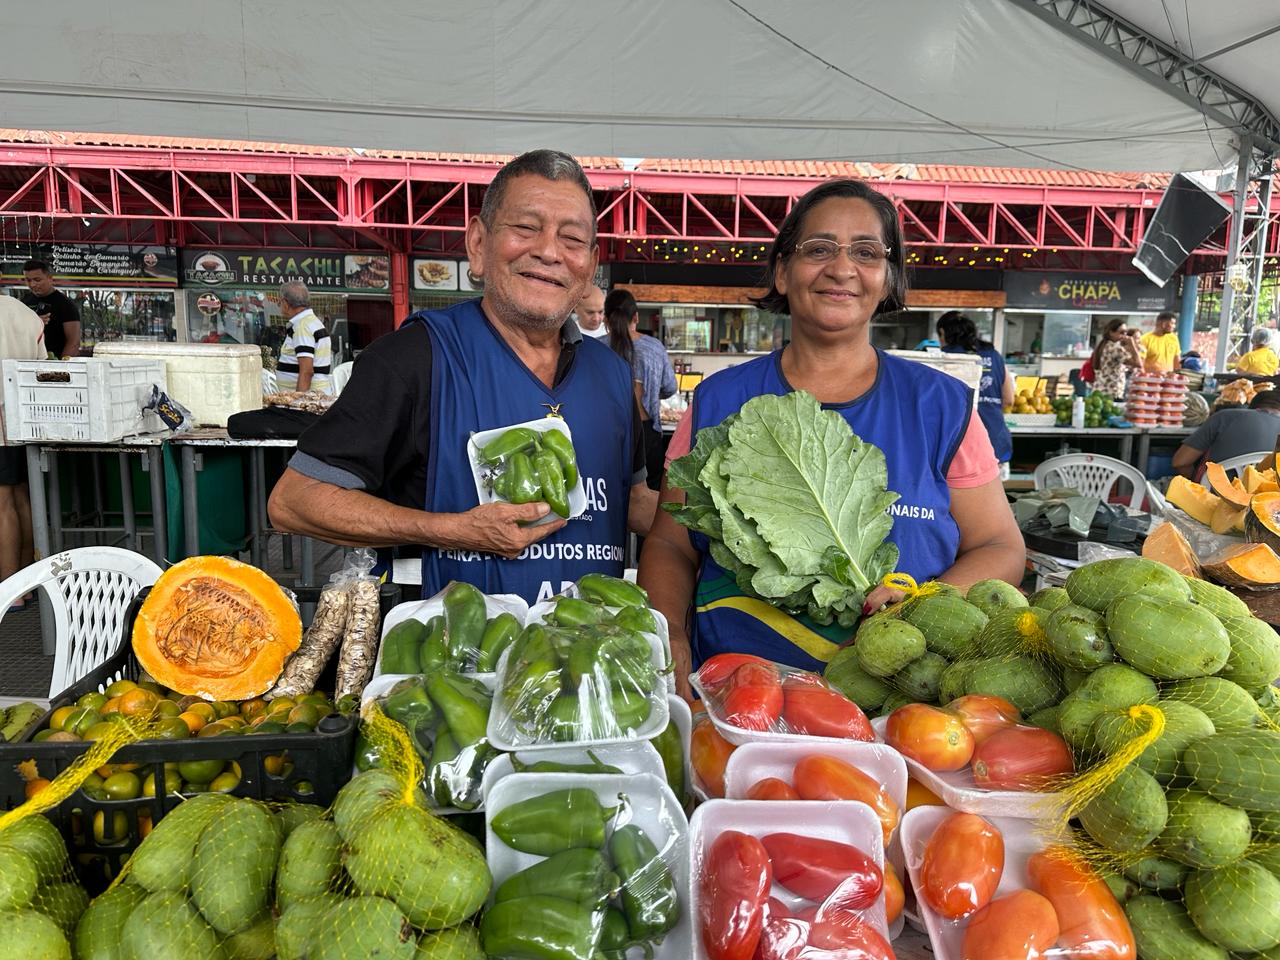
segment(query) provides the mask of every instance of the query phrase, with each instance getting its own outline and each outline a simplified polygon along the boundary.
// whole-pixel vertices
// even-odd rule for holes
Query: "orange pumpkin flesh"
[[[205,556],[186,559],[163,573],[142,605],[133,629],[132,646],[142,668],[161,684],[180,693],[224,701],[248,699],[266,691],[276,682],[289,655],[300,646],[302,631],[299,615],[286,594],[269,576],[257,568],[226,557]]]

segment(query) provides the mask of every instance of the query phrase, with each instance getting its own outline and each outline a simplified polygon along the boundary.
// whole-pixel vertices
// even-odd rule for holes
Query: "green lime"
[[[118,772],[107,778],[103,785],[103,790],[109,799],[116,800],[130,800],[138,798],[141,793],[142,783],[136,773],[130,772]]]
[[[196,760],[179,762],[178,769],[182,779],[194,783],[208,784],[225,769],[226,763],[223,759],[210,759],[206,760]]]
[[[77,701],[77,705],[81,707],[90,707],[100,711],[110,698],[106,694],[94,691],[82,695]]]
[[[229,793],[235,789],[240,783],[240,777],[236,775],[233,771],[228,770],[217,777],[208,785],[211,792]]]

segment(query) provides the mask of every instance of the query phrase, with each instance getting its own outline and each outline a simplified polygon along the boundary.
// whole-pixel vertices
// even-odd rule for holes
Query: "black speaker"
[[[1163,287],[1195,249],[1209,237],[1229,216],[1231,209],[1217,194],[1205,189],[1189,177],[1177,172],[1173,178],[1151,220],[1132,260],[1133,265],[1155,283]]]

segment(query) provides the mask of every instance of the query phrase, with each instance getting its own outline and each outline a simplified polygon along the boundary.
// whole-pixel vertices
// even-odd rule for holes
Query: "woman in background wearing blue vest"
[[[938,577],[962,588],[984,578],[1021,582],[1026,551],[1004,494],[990,440],[973,409],[972,394],[961,381],[913,361],[892,357],[872,347],[869,334],[872,317],[903,308],[907,289],[902,236],[893,202],[869,187],[854,180],[832,180],[818,186],[798,201],[786,218],[769,254],[763,309],[792,316],[792,340],[784,349],[714,374],[697,387],[691,408],[669,446],[668,461],[688,451],[698,430],[721,422],[754,396],[803,389],[846,418],[855,433],[885,452],[890,490],[900,493],[890,537],[900,549],[899,568],[921,582]],[[747,652],[806,669],[820,670],[852,632],[790,615],[738,590],[732,576],[712,561],[705,542],[659,510],[643,552],[638,578],[669,622],[679,690],[689,697],[688,673],[710,656],[724,652]],[[869,595],[864,613],[901,596],[880,586]],[[680,499],[684,495],[663,485],[663,499]]]
[[[1014,388],[1002,356],[991,343],[980,339],[975,325],[969,317],[957,311],[948,311],[939,318],[936,325],[943,353],[967,353],[977,355],[984,369],[978,392],[978,413],[986,429],[1001,470],[1001,479],[1006,479],[1012,446],[1011,435],[1004,420],[1003,406],[1013,404]]]

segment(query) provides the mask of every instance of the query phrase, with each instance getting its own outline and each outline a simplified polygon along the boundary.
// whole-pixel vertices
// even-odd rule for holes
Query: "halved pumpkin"
[[[1245,520],[1245,528],[1246,540],[1251,543],[1266,543],[1274,550],[1280,550],[1280,492],[1256,493],[1251,500]]]
[[[1227,586],[1258,591],[1280,589],[1280,556],[1266,543],[1246,543],[1231,546],[1216,553],[1202,564],[1203,570],[1213,579]]]
[[[1243,486],[1232,482],[1227,476],[1221,465],[1215,462],[1207,462],[1206,467],[1206,476],[1213,491],[1220,497],[1239,508],[1247,507],[1249,503],[1249,493]]]
[[[273,579],[257,568],[226,557],[204,556],[184,560],[162,574],[141,607],[133,629],[132,646],[141,666],[159,683],[180,693],[212,700],[243,700],[259,695],[275,684],[289,655],[300,646],[302,631],[299,615],[291,600]]]
[[[1248,508],[1244,506],[1238,506],[1232,502],[1222,499],[1219,503],[1212,516],[1209,525],[1213,532],[1219,534],[1227,534],[1238,528],[1243,533],[1243,521]]]
[[[1145,540],[1141,552],[1143,557],[1165,564],[1178,572],[1190,577],[1201,578],[1200,564],[1187,540],[1175,524],[1167,522],[1161,524]]]
[[[1220,500],[1212,491],[1179,475],[1175,475],[1172,480],[1166,493],[1166,500],[1200,522],[1208,525]]]

